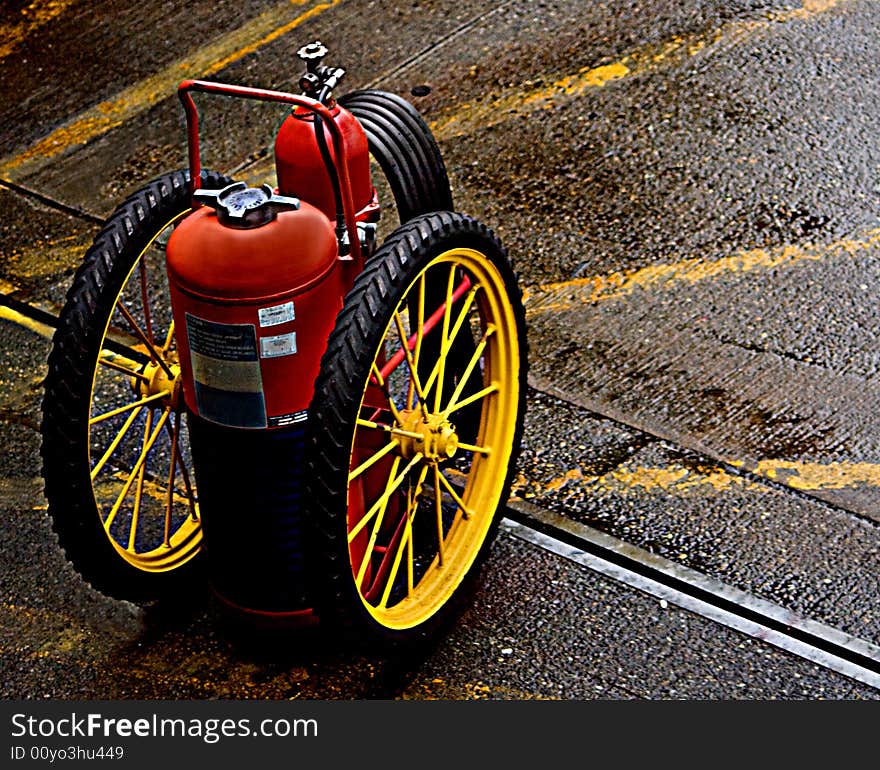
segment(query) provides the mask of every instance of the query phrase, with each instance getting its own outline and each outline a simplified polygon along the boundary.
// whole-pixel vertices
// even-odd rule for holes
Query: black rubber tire
[[[352,113],[363,127],[367,135],[370,152],[383,171],[393,195],[401,224],[419,215],[435,211],[452,211],[454,207],[447,171],[436,141],[430,129],[414,106],[400,96],[379,90],[356,90],[338,98],[339,104]]]
[[[401,225],[417,216],[435,211],[454,211],[454,205],[447,172],[437,143],[430,129],[414,106],[399,95],[379,90],[360,90],[348,93],[339,99],[339,103],[353,114],[365,129],[371,154],[380,166],[392,191]],[[451,355],[466,361],[475,349],[465,338],[458,338]],[[426,346],[436,347],[436,334],[426,339]]]
[[[180,170],[162,175],[134,193],[116,208],[92,243],[76,273],[59,318],[49,357],[42,404],[41,445],[42,469],[49,514],[60,545],[73,566],[91,586],[105,595],[138,603],[164,597],[193,578],[201,555],[168,572],[145,572],[126,562],[116,553],[104,531],[90,479],[89,454],[89,421],[93,382],[108,320],[118,297],[141,252],[170,220],[190,207],[189,172]],[[215,172],[203,171],[201,177],[204,188],[221,188],[233,181]]]
[[[528,363],[524,312],[516,276],[500,241],[490,229],[470,216],[449,212],[436,212],[416,218],[396,230],[368,263],[347,296],[324,355],[311,406],[307,442],[308,467],[305,497],[309,502],[311,596],[320,622],[355,645],[383,649],[416,647],[429,641],[455,619],[469,599],[496,533],[513,476],[522,435]],[[517,413],[512,451],[504,478],[500,502],[475,561],[450,600],[427,621],[405,630],[391,629],[377,622],[365,609],[351,572],[347,538],[348,474],[355,425],[364,386],[370,374],[372,361],[395,307],[422,269],[441,253],[456,247],[472,248],[488,255],[503,277],[504,288],[514,311],[519,362]]]

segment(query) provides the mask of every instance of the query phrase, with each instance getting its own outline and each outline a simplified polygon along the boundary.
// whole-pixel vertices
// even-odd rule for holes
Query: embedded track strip
[[[620,582],[796,655],[823,667],[880,690],[880,646],[800,616],[783,607],[764,600],[582,524],[570,520],[525,501],[511,500],[507,506],[502,524],[502,531]]]

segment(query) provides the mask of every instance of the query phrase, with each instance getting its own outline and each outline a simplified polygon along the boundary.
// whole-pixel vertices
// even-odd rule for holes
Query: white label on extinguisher
[[[267,358],[285,356],[297,353],[296,342],[296,335],[294,331],[290,333],[274,336],[260,338],[260,342],[261,358]]]
[[[291,301],[282,304],[264,308],[258,310],[259,325],[261,328],[274,326],[294,320],[295,316],[294,309],[294,303]]]
[[[258,354],[256,330],[253,324],[227,324],[200,318],[186,313],[186,325],[197,411],[201,417],[220,424],[236,427],[265,427],[267,423],[265,402]]]

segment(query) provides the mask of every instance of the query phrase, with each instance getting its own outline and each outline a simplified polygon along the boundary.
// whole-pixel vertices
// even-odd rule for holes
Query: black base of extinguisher
[[[209,579],[214,590],[227,605],[247,613],[284,614],[306,612],[309,608],[303,538],[302,504],[305,423],[282,429],[254,430],[226,427],[209,422],[190,413],[188,420]]]

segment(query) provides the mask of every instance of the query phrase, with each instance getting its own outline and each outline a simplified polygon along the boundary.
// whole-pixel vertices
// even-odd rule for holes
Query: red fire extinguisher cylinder
[[[297,612],[309,607],[303,563],[301,501],[305,424],[320,361],[342,300],[344,289],[333,222],[320,210],[306,202],[274,194],[270,187],[252,189],[240,182],[221,191],[197,191],[196,198],[207,205],[182,220],[167,243],[167,267],[208,567],[214,589],[222,598],[239,607],[260,612]]]

